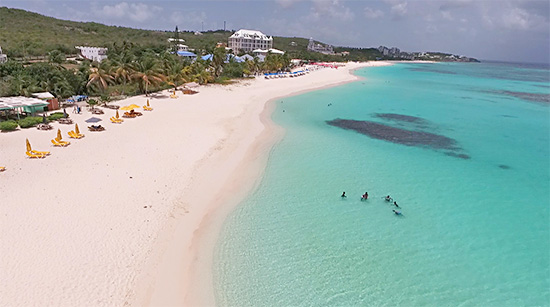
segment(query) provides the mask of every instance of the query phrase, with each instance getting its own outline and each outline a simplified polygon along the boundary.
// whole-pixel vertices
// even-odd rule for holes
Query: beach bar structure
[[[59,102],[57,98],[50,93],[48,92],[41,92],[39,93],[33,93],[32,96],[36,98],[40,99],[48,103],[48,110],[50,111],[59,109]]]
[[[10,114],[15,114],[19,117],[20,114],[34,114],[38,112],[44,112],[46,107],[48,106],[48,103],[42,100],[35,98],[33,98],[18,96],[16,97],[0,97],[0,112]]]

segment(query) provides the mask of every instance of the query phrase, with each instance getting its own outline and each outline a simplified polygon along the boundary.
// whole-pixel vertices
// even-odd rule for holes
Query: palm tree
[[[95,64],[90,70],[90,72],[86,86],[90,87],[94,85],[99,88],[102,92],[106,92],[105,91],[114,78],[111,74],[109,65],[106,61],[102,61],[99,65]]]
[[[131,81],[131,76],[133,72],[133,68],[135,57],[128,52],[124,52],[119,56],[114,58],[113,61],[113,68],[112,68],[115,80],[122,81],[122,95],[124,95],[126,87],[127,81]]]
[[[222,47],[217,47],[219,48],[215,48],[212,54],[211,61],[210,65],[213,70],[214,77],[216,77],[216,78],[220,76],[223,69],[224,61],[225,63],[227,55],[226,57],[225,49]]]
[[[154,57],[146,55],[135,63],[131,77],[132,79],[137,81],[139,85],[140,89],[145,91],[146,97],[148,94],[148,85],[156,85],[166,80],[166,77],[162,74],[162,70],[159,66],[158,63]]]

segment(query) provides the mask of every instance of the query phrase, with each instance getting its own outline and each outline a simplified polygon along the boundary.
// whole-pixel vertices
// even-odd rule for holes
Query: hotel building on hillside
[[[264,34],[260,31],[250,30],[241,29],[230,36],[228,42],[229,48],[233,50],[234,53],[245,52],[250,52],[257,49],[267,50],[273,48],[273,38]]]
[[[101,62],[102,60],[107,59],[107,48],[97,47],[79,46],[75,46],[75,48],[80,50],[80,56],[83,58],[93,61]]]
[[[308,51],[331,55],[334,54],[333,47],[330,45],[324,45],[317,43],[314,42],[313,38],[310,38],[307,48]]]
[[[4,63],[7,62],[7,55],[3,54],[2,51],[1,46],[0,48],[0,63]]]

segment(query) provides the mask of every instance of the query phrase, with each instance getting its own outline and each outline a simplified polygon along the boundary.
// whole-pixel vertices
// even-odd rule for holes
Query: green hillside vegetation
[[[17,57],[46,55],[49,51],[57,49],[66,54],[76,54],[78,50],[73,47],[78,45],[103,46],[110,45],[117,41],[127,40],[142,45],[154,45],[165,44],[169,34],[165,32],[143,30],[120,27],[110,26],[89,22],[77,22],[61,20],[22,10],[0,7],[0,45],[9,57]]]
[[[174,31],[155,31],[113,26],[109,26],[91,22],[77,22],[57,19],[18,9],[0,7],[0,45],[8,56],[12,58],[19,58],[37,56],[47,56],[52,50],[57,50],[64,54],[75,54],[79,51],[73,47],[80,45],[91,46],[112,47],[114,43],[131,42],[136,45],[158,50],[169,48],[168,38],[174,36]],[[377,57],[371,52],[356,51],[348,57],[325,55],[307,51],[308,39],[297,37],[274,37],[274,48],[282,50],[288,53],[290,58],[299,58],[308,60],[321,61],[373,60]],[[203,32],[203,35],[195,35],[194,32],[186,31],[179,32],[179,38],[184,39],[186,44],[198,54],[211,53],[217,43],[227,43],[229,37],[234,31],[215,30]],[[351,48],[338,48],[344,51]],[[295,42],[295,47],[290,43]]]

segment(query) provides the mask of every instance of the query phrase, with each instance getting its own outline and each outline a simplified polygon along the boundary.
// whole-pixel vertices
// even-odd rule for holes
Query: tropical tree
[[[133,72],[130,77],[137,82],[141,91],[148,95],[148,87],[151,85],[157,85],[166,80],[166,77],[163,75],[162,70],[157,61],[153,56],[147,55],[136,62],[133,68]]]
[[[213,50],[212,56],[210,60],[210,66],[212,69],[213,74],[215,78],[219,77],[220,76],[223,69],[224,63],[226,60],[227,54],[226,56],[225,48],[223,47],[218,47]]]
[[[65,54],[58,50],[53,50],[48,53],[48,59],[49,63],[61,64],[64,60],[65,62]]]
[[[106,60],[101,62],[102,63],[96,64],[94,63],[91,69],[86,86],[89,88],[94,86],[104,93],[108,87],[108,85],[115,79],[110,72],[111,68]]]
[[[133,73],[133,68],[135,59],[134,55],[128,52],[124,52],[119,56],[115,57],[112,61],[112,68],[114,79],[115,81],[122,82],[122,95],[124,95],[127,83],[127,82],[132,80],[131,77]]]

